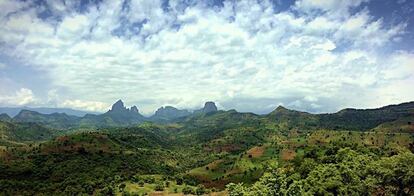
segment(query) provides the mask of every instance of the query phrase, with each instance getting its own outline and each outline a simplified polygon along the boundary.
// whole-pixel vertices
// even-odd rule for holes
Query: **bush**
[[[201,185],[198,185],[195,191],[195,194],[198,195],[202,195],[206,193],[207,192],[204,186],[205,185],[199,184]]]
[[[145,182],[142,180],[141,179],[138,183],[139,186],[142,187],[144,186]]]
[[[157,183],[156,183],[155,187],[155,191],[163,191],[165,187],[163,182],[159,182]]]
[[[122,193],[124,189],[125,189],[126,185],[125,183],[121,183],[119,186],[119,189]]]
[[[187,186],[185,186],[182,190],[183,194],[192,194],[193,193],[193,189],[191,187]]]
[[[155,178],[152,176],[147,176],[145,177],[144,178],[144,182],[146,183],[150,183],[150,184],[155,182]]]
[[[178,185],[182,185],[184,180],[182,177],[176,177],[176,184]]]

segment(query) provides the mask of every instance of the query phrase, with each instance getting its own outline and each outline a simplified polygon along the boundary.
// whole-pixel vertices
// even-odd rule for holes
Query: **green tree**
[[[184,188],[182,190],[183,194],[192,194],[193,193],[193,189],[192,188],[188,186],[184,186]]]
[[[228,192],[230,196],[241,196],[245,195],[245,188],[242,183],[234,184],[236,183],[230,183],[226,185],[226,189]]]
[[[414,160],[414,154],[410,152],[404,152],[397,155],[390,157],[386,157],[374,162],[370,166],[371,191],[379,190],[391,195],[393,194],[398,195],[414,195],[414,166],[413,168]]]
[[[206,193],[207,192],[204,186],[205,185],[199,184],[201,185],[198,185],[195,191],[196,195],[202,195]]]
[[[161,181],[160,181],[156,183],[155,188],[156,191],[163,191],[165,187],[163,182]]]
[[[123,192],[126,186],[126,184],[125,183],[121,183],[119,186],[120,193],[121,192]]]

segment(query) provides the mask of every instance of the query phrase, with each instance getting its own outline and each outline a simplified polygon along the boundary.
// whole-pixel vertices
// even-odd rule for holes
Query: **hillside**
[[[396,119],[396,120],[383,123],[372,129],[374,131],[380,132],[397,133],[414,133],[414,115],[409,115],[411,116],[407,116]]]
[[[291,110],[285,108],[280,106],[266,116],[270,120],[284,126],[288,129],[295,127],[305,129],[322,129],[345,130],[368,131],[383,123],[394,121],[400,118],[404,118],[414,114],[414,102],[409,102],[396,105],[391,105],[375,109],[344,109],[338,112],[329,114],[313,114]]]
[[[160,123],[154,122],[134,121],[143,118],[135,107],[128,109],[118,101],[109,112],[101,115],[88,115],[79,121],[96,125],[59,130],[48,128],[48,122],[58,124],[72,118],[62,114],[54,116],[40,114],[33,112],[24,112],[16,119],[0,122],[1,145],[0,150],[0,194],[30,195],[41,192],[47,194],[129,194],[190,193],[194,194],[210,192],[217,194],[236,193],[237,191],[250,192],[259,191],[252,188],[258,186],[270,176],[283,176],[286,184],[280,187],[285,191],[292,190],[293,182],[309,184],[299,189],[312,195],[332,193],[329,182],[311,181],[333,164],[340,168],[349,155],[352,161],[367,176],[378,180],[372,182],[360,177],[354,179],[362,181],[361,188],[354,190],[357,194],[367,190],[375,195],[378,186],[385,191],[401,190],[394,182],[386,181],[382,171],[374,168],[385,168],[389,166],[387,160],[402,159],[407,160],[394,168],[407,168],[414,151],[414,136],[410,124],[413,120],[412,103],[403,104],[368,110],[346,109],[334,114],[313,114],[291,110],[280,106],[268,115],[258,115],[251,113],[241,113],[234,110],[225,111],[211,110],[205,113],[201,111]],[[333,170],[326,173],[336,175],[332,182],[348,188],[351,182],[338,178],[336,173],[344,170]],[[19,118],[31,119],[36,122],[17,122]],[[354,175],[355,169],[349,169],[345,175]],[[409,184],[402,184],[404,191],[413,186]],[[95,117],[94,123],[84,121]],[[270,189],[261,186],[260,191]],[[366,159],[370,159],[369,164],[364,164]],[[105,122],[107,126],[98,126]],[[336,123],[339,127],[331,128]],[[311,187],[321,188],[316,190]]]
[[[75,116],[71,116],[64,113],[63,113],[42,114],[37,112],[26,110],[21,110],[12,120],[15,122],[34,123],[43,125],[51,128],[60,129],[65,129],[77,127],[78,122],[80,118]]]
[[[326,128],[335,129],[339,129],[368,130],[373,128],[384,122],[388,122],[396,120],[400,118],[406,117],[414,114],[414,102],[409,102],[396,105],[391,105],[375,109],[345,109],[333,114],[324,114],[320,115],[320,124]]]
[[[16,123],[0,121],[0,137],[2,141],[23,142],[30,142],[43,141],[51,139],[55,136],[62,133],[59,132],[59,131],[48,128],[35,123]]]

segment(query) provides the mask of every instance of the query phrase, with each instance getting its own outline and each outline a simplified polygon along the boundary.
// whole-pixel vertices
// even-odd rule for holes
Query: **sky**
[[[371,108],[414,100],[414,0],[281,0],[265,1],[235,0],[229,1],[211,0],[207,1],[185,0],[84,0],[80,1],[58,0],[0,0],[0,106],[61,107],[91,111],[104,112],[118,99],[122,99],[128,106],[137,105],[141,113],[150,115],[160,106],[170,105],[182,109],[200,108],[205,101],[214,101],[221,110],[235,109],[242,112],[268,113],[280,105],[290,108],[315,113],[334,112],[345,107],[362,108]]]

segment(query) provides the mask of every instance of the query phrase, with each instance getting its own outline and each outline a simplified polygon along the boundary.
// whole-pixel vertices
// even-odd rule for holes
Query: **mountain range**
[[[21,110],[28,110],[38,112],[44,114],[61,113],[65,113],[69,115],[73,115],[76,116],[81,117],[87,114],[101,114],[97,112],[87,111],[77,110],[69,108],[59,108],[39,107],[0,107],[0,114],[2,114],[4,113],[12,117],[16,116]]]
[[[147,117],[141,115],[138,108],[135,105],[127,109],[121,99],[112,105],[110,110],[102,114],[87,114],[82,117],[60,113],[45,114],[35,111],[23,109],[17,115],[12,118],[6,114],[0,114],[0,120],[4,121],[24,123],[36,123],[43,126],[54,129],[98,128],[109,127],[122,127],[136,125],[145,122],[165,123],[178,122],[184,122],[196,118],[197,116],[212,115],[215,113],[226,112],[218,110],[214,102],[206,102],[203,108],[194,111],[182,110],[169,106],[160,107],[153,116]],[[409,102],[396,105],[391,105],[375,109],[343,109],[336,113],[316,114],[292,110],[286,108],[282,106],[277,107],[275,110],[265,115],[259,115],[251,114],[258,118],[265,118],[271,121],[279,123],[279,126],[285,126],[284,128],[289,129],[293,127],[305,129],[321,129],[321,128],[333,130],[370,130],[383,123],[395,121],[401,118],[411,118],[414,114],[414,102]],[[234,110],[230,110],[226,113],[239,113]]]
[[[119,100],[113,104],[110,110],[102,114],[86,114],[81,117],[64,113],[55,112],[50,114],[26,109],[22,109],[18,114],[11,118],[7,113],[0,114],[0,120],[6,121],[38,123],[46,127],[57,129],[91,128],[127,126],[139,124],[146,121],[161,123],[167,123],[176,119],[187,117],[193,115],[197,115],[210,113],[218,111],[214,102],[206,102],[205,106],[202,108],[193,112],[186,110],[182,110],[169,106],[162,107],[157,110],[153,116],[147,117],[141,115],[137,107],[133,106],[130,108],[126,108],[122,100]]]

